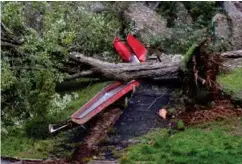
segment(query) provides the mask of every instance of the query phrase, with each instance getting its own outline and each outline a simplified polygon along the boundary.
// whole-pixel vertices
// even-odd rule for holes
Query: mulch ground
[[[216,100],[218,101],[214,101],[214,103],[211,108],[206,108],[202,106],[197,106],[193,108],[195,109],[189,112],[184,112],[177,116],[177,119],[181,119],[185,124],[198,124],[207,122],[212,121],[227,119],[237,116],[242,116],[242,108],[236,108],[231,104],[230,100]]]

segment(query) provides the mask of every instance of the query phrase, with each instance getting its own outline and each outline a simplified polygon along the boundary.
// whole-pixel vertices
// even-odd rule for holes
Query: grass
[[[206,163],[210,164],[225,163],[229,163],[233,164],[242,163],[242,134],[240,133],[242,126],[242,120],[235,119],[229,121],[217,122],[195,127],[191,127],[182,132],[177,132],[174,134],[169,133],[169,130],[156,130],[146,135],[140,139],[142,143],[128,147],[123,153],[120,159],[120,163],[125,164],[139,163],[166,164],[166,163],[173,164],[193,164]]]
[[[239,98],[242,99],[242,68],[239,68],[235,69],[231,72],[227,74],[223,74],[219,75],[217,80],[222,87],[226,93],[231,95],[235,98]]]
[[[65,142],[70,132],[62,132],[56,136],[51,136],[46,139],[35,139],[27,137],[25,131],[21,128],[12,127],[8,127],[8,134],[3,134],[2,132],[1,139],[1,156],[10,157],[20,158],[41,159],[48,158],[49,156],[54,154],[63,157],[67,157],[71,155],[72,151],[69,151],[76,146]],[[103,82],[101,83],[96,83],[88,87],[76,91],[79,95],[78,99],[72,101],[69,106],[58,115],[56,121],[62,121],[66,119],[78,109],[83,105],[98,92],[104,87],[110,83],[108,82]]]
[[[89,100],[111,82],[103,82],[101,83],[96,83],[88,87],[78,90],[77,92],[79,96],[79,98],[75,100],[72,101],[62,113],[58,116],[60,119],[60,121],[67,118],[71,115],[78,109],[81,107]]]
[[[50,150],[51,151],[52,151],[55,143],[55,140],[53,139],[39,140],[34,140],[30,138],[28,138],[23,134],[13,133],[15,134],[2,135],[1,152],[1,156],[13,157],[18,158],[26,158],[37,159],[48,158]]]

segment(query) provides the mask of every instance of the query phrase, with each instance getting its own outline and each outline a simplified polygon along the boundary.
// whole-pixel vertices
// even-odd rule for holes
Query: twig
[[[158,99],[163,97],[165,95],[160,95],[162,96],[157,97],[150,105],[146,110],[147,111],[153,106]]]

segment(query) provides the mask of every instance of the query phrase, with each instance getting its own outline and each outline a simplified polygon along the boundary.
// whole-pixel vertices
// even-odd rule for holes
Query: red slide
[[[76,112],[71,116],[71,120],[76,123],[81,124],[83,124],[90,120],[93,117],[110,105],[124,96],[128,93],[132,91],[135,87],[139,86],[139,82],[138,82],[134,80],[126,84],[119,82],[115,82],[102,90],[94,97],[90,100]]]

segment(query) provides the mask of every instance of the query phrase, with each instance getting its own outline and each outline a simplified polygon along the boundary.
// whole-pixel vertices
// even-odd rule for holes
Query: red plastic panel
[[[84,105],[77,111],[71,116],[73,117],[77,117],[80,113],[81,112],[87,108],[94,102],[96,101],[104,95],[105,93],[106,92],[119,86],[123,84],[122,83],[117,81],[118,82],[115,82],[109,85],[103,89],[98,93]]]
[[[85,110],[93,103],[98,99],[103,96],[104,93],[121,85],[123,84],[119,82],[116,82],[112,84],[105,88],[101,91],[87,103],[71,116],[73,122],[75,122],[79,124],[83,124],[90,120],[93,117],[100,112],[113,103],[129,92],[133,90],[133,87],[137,87],[139,84],[139,82],[134,80],[130,82],[124,87],[124,88],[111,97],[103,103],[101,104],[94,110],[89,113],[84,117],[80,119],[79,117],[78,119],[78,115]]]
[[[131,60],[132,54],[125,44],[121,42],[119,38],[117,37],[115,37],[113,44],[115,48],[119,54],[121,58],[123,61],[124,62],[130,62]]]
[[[129,45],[130,46],[137,57],[141,62],[145,62],[146,60],[146,56],[148,51],[147,50],[137,39],[130,34],[129,34],[127,38],[127,41]]]

